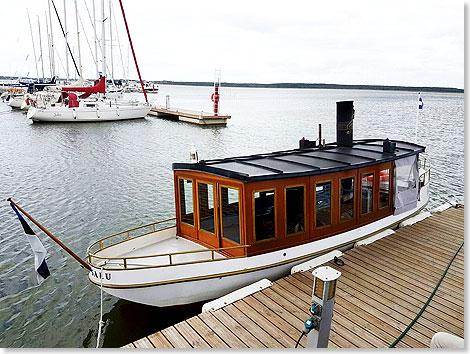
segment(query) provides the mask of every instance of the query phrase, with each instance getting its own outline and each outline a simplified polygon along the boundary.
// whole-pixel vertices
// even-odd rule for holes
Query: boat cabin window
[[[234,188],[227,187],[221,186],[220,189],[221,198],[220,200],[222,235],[223,238],[230,240],[236,243],[240,244],[240,219],[239,214],[240,210],[239,205],[239,193],[238,189]]]
[[[198,200],[198,206],[199,224],[199,228],[215,235],[214,195],[213,192],[213,184],[207,183],[197,182]]]
[[[395,170],[397,189],[398,192],[402,192],[408,190],[416,188],[416,181],[415,174],[413,172],[414,165],[412,164],[397,165]]]
[[[315,214],[316,216],[315,221],[315,225],[317,228],[326,226],[331,225],[331,196],[332,184],[331,180],[326,182],[318,183],[315,184]]]
[[[190,225],[194,226],[194,222],[193,199],[193,187],[192,180],[189,180],[181,178],[179,180],[180,211],[181,215],[181,221]]]
[[[285,189],[285,202],[286,224],[286,234],[290,235],[304,232],[305,228],[304,223],[304,186],[296,186],[294,187],[290,187]]]
[[[255,233],[255,239],[257,242],[260,241],[270,239],[275,237],[275,190],[269,190],[265,191],[254,192],[254,207],[255,215],[254,219]]]
[[[347,177],[349,178],[344,178],[340,180],[340,222],[351,220],[354,218],[354,177]]]
[[[361,214],[363,215],[371,213],[373,210],[373,189],[374,177],[374,173],[368,173],[362,175],[361,184],[362,182],[361,191]]]
[[[385,169],[380,171],[379,178],[379,209],[381,209],[389,206],[390,190],[389,173],[390,169]]]

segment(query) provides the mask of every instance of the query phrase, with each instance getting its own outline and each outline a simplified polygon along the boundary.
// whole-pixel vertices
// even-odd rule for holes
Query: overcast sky
[[[127,18],[142,75],[146,80],[213,81],[215,68],[221,68],[222,81],[267,83],[286,82],[423,86],[464,87],[464,3],[459,1],[410,0],[404,1],[341,1],[337,0],[319,1],[289,1],[239,0],[235,1],[181,0],[123,0]],[[1,9],[0,20],[3,30],[0,75],[36,75],[30,31],[26,9],[29,11],[35,38],[36,55],[39,61],[38,15],[41,22],[42,46],[46,76],[50,76],[45,13],[48,9],[48,0],[13,0]],[[95,78],[93,29],[91,20],[93,0],[77,0],[80,18],[86,31],[81,30],[80,44],[84,77]],[[113,24],[113,67],[116,78],[127,75],[128,51],[128,44],[118,0],[112,0],[116,20]],[[61,77],[65,76],[65,54],[64,39],[51,5],[54,42],[56,49],[56,66]],[[67,23],[71,47],[77,57],[75,2],[67,0]],[[64,0],[54,0],[63,22]],[[97,19],[101,20],[101,0],[95,0]],[[129,78],[138,78],[132,60],[129,70]],[[97,22],[97,36],[101,38],[101,22]],[[110,52],[106,64],[111,67]],[[70,60],[70,73],[75,72]],[[109,41],[109,26],[105,33]]]

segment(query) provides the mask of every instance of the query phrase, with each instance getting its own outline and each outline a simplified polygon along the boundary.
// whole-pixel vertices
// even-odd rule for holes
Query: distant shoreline
[[[369,90],[392,91],[426,92],[453,93],[464,93],[464,89],[453,88],[449,87],[429,87],[407,86],[374,85],[357,85],[335,84],[313,83],[274,83],[270,84],[250,83],[238,83],[222,82],[220,86],[227,87],[265,88],[285,88],[318,89],[336,89],[359,90]],[[163,80],[161,81],[153,81],[158,84],[173,85],[202,86],[214,86],[213,82],[174,81],[169,81]]]
[[[220,86],[227,87],[263,88],[289,88],[312,89],[334,89],[357,90],[399,91],[418,92],[458,93],[464,93],[464,89],[461,89],[449,87],[407,86],[375,85],[359,85],[337,84],[315,83],[273,83],[269,84],[255,83],[238,83],[222,82]],[[148,82],[152,82],[156,84],[175,85],[198,86],[214,86],[213,82],[186,81],[150,80],[145,80]],[[16,80],[16,77],[0,76],[0,80]],[[21,79],[30,79],[25,77],[24,77]],[[138,80],[129,80],[135,82]]]

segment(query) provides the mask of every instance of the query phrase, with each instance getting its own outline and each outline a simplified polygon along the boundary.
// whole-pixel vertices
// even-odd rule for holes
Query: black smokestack
[[[339,101],[341,102],[336,102],[337,106],[337,137],[336,141],[338,146],[352,147],[353,139],[353,128],[354,110],[353,101]]]

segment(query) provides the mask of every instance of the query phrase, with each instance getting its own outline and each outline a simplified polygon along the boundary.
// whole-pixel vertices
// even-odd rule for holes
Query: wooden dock
[[[155,116],[163,118],[172,119],[186,122],[201,125],[211,126],[218,125],[227,125],[227,120],[232,117],[228,115],[218,115],[216,116],[211,113],[200,111],[189,110],[185,109],[175,108],[168,109],[162,106],[153,106],[150,111],[149,115]]]
[[[395,233],[366,246],[361,246],[346,252],[341,258],[344,262],[343,267],[331,262],[326,264],[340,271],[342,275],[338,280],[329,346],[333,348],[387,348],[410,323],[426,302],[454,254],[464,240],[464,209],[450,208],[416,224],[400,228]],[[130,348],[293,348],[301,333],[304,320],[310,317],[308,310],[311,304],[313,278],[310,271],[294,274],[276,281],[273,286],[253,294],[216,311],[203,313],[124,346]],[[443,331],[464,337],[464,249],[462,248],[452,264],[447,274],[429,305],[397,347],[408,348],[428,347],[435,332]],[[305,348],[306,340],[305,336],[298,345]]]

